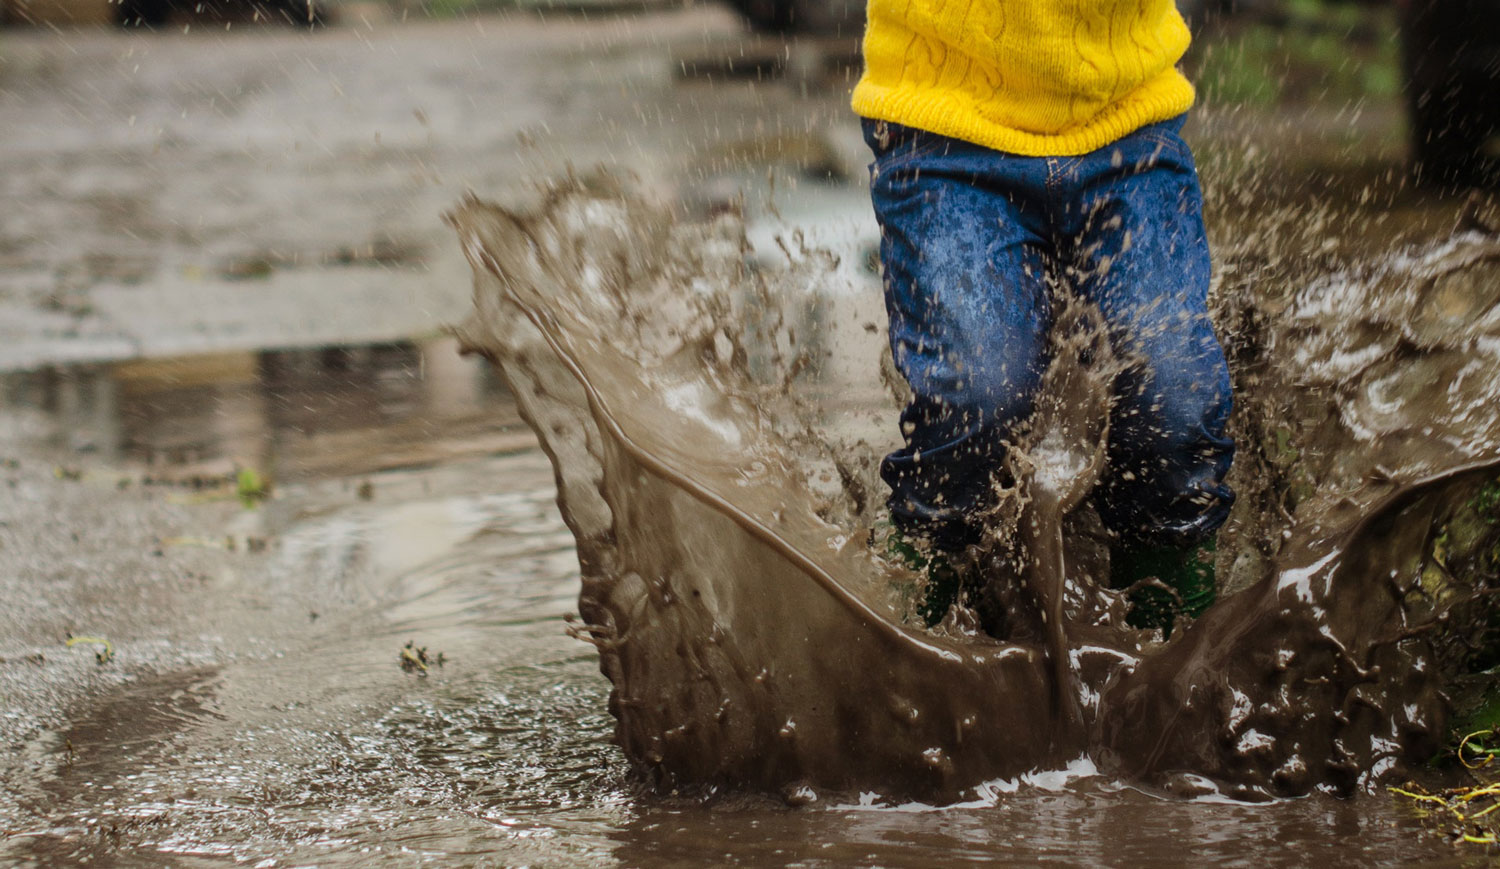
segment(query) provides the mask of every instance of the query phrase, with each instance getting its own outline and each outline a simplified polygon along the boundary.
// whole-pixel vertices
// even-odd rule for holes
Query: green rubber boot
[[[898,529],[892,528],[886,540],[885,547],[888,558],[924,575],[926,582],[916,610],[929,628],[940,622],[957,599],[961,584],[959,573],[952,565],[948,555],[941,551],[920,546],[907,537]],[[924,547],[930,550],[924,554]]]
[[[1127,588],[1142,580],[1154,577],[1174,589],[1181,598],[1181,604],[1165,590],[1149,586],[1137,589],[1130,595],[1132,606],[1125,621],[1133,627],[1145,629],[1159,628],[1169,637],[1176,617],[1181,613],[1196,618],[1212,604],[1216,597],[1214,566],[1215,540],[1211,538],[1197,546],[1185,548],[1159,547],[1126,550],[1115,553],[1111,563],[1111,586],[1117,589]]]

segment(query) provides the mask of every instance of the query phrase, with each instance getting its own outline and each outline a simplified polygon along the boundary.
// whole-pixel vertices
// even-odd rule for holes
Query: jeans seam
[[[1149,155],[1151,159],[1148,167],[1160,163],[1163,157],[1170,154],[1174,158],[1179,161],[1188,156],[1190,152],[1180,138],[1165,132],[1153,130],[1142,136],[1142,140],[1156,146]]]
[[[1062,224],[1056,211],[1058,203],[1070,201],[1066,196],[1062,166],[1066,158],[1052,157],[1046,157],[1046,168],[1047,172],[1045,185],[1048,195],[1046,206],[1049,213],[1048,224],[1054,227]],[[1058,241],[1054,238],[1054,247]]]
[[[903,137],[890,127],[895,126],[878,120],[875,133],[880,149],[875,152],[875,161],[882,173],[903,167],[907,163],[923,158],[935,152],[947,144],[945,137],[908,127],[903,129],[910,131],[911,135]]]

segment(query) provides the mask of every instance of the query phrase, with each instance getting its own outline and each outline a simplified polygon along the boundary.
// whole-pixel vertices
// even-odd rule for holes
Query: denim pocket
[[[875,158],[873,168],[881,174],[898,171],[904,166],[928,156],[949,145],[950,140],[942,136],[891,122],[863,119],[862,124],[867,145],[871,148]]]
[[[1182,161],[1191,157],[1190,152],[1185,142],[1177,135],[1168,131],[1151,130],[1140,137],[1142,145],[1147,146],[1141,156],[1154,158],[1153,163],[1164,154]]]
[[[1151,165],[1166,161],[1191,165],[1193,160],[1191,150],[1179,134],[1185,120],[1185,115],[1174,118],[1147,126],[1128,138],[1134,140],[1133,156],[1138,161]]]

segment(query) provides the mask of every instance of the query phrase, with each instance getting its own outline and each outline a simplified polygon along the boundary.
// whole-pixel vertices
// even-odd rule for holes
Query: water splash
[[[1270,415],[1243,429],[1297,444],[1302,501],[1240,542],[1262,556],[1233,594],[1167,641],[1122,626],[1119,597],[1105,590],[1085,498],[1100,472],[1110,355],[1081,306],[1059,319],[1054,359],[1036,416],[1013,454],[1014,497],[1002,498],[995,539],[977,558],[1010,625],[1001,638],[950,623],[928,632],[907,618],[900,590],[912,578],[870,552],[873,491],[853,444],[819,442],[814,407],[844,389],[803,375],[817,363],[788,289],[817,281],[817,258],[789,257],[787,267],[747,269],[743,227],[733,215],[694,225],[618,189],[569,181],[524,215],[470,199],[452,217],[475,273],[475,311],[458,331],[466,346],[497,361],[554,465],[563,513],[577,540],[583,580],[578,634],[598,647],[620,746],[660,786],[727,785],[780,792],[796,803],[825,790],[948,801],[973,796],[980,785],[1088,758],[1106,776],[1186,794],[1213,792],[1246,799],[1356,788],[1427,757],[1441,735],[1446,709],[1437,651],[1448,629],[1437,608],[1414,605],[1434,531],[1500,466],[1496,366],[1483,361],[1496,343],[1496,296],[1487,270],[1500,250],[1495,234],[1472,230],[1435,249],[1398,254],[1368,274],[1345,274],[1309,284],[1284,318],[1245,316],[1263,331],[1234,337],[1258,349],[1230,354],[1240,368],[1259,366],[1251,389],[1240,376],[1242,406]],[[1289,485],[1284,472],[1260,483],[1268,491]],[[825,486],[832,465],[842,486]]]

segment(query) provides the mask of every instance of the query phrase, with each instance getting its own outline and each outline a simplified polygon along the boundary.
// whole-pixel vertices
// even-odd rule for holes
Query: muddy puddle
[[[636,396],[625,365],[594,374],[621,419],[681,419],[694,436],[659,444],[642,435],[615,457],[607,484],[644,495],[606,505],[630,517],[615,553],[596,545],[610,515],[581,508],[601,480],[549,461],[573,448],[595,458],[611,446],[572,417],[527,411],[543,428],[544,453],[500,373],[450,340],[183,357],[25,372],[0,379],[9,461],[0,539],[27,591],[0,618],[1,729],[17,748],[0,763],[0,855],[21,864],[575,864],[950,864],[1002,861],[1138,866],[1173,861],[1258,864],[1287,855],[1339,864],[1466,861],[1419,816],[1379,792],[1335,799],[1304,777],[1296,800],[1236,804],[1286,765],[1178,735],[1184,767],[1131,768],[1084,745],[1113,738],[1102,724],[1072,743],[1052,738],[1052,672],[1043,643],[912,629],[889,585],[788,585],[784,551],[812,554],[792,572],[870,567],[860,522],[880,500],[872,465],[894,435],[895,404],[882,381],[866,239],[852,229],[849,252],[763,240],[747,258],[736,225],[721,224],[673,279],[733,264],[791,278],[818,303],[794,312],[753,293],[714,314],[740,325],[724,331],[649,292],[628,307],[632,359],[672,376]],[[1459,353],[1491,353],[1472,265],[1494,259],[1486,236],[1468,242],[1287,289],[1277,308],[1288,330],[1239,345],[1238,374],[1267,382],[1263,417],[1296,424],[1256,430],[1244,465],[1278,478],[1229,529],[1258,540],[1281,533],[1319,485],[1341,493],[1320,515],[1347,531],[1349,511],[1452,468],[1485,461],[1492,446],[1488,369],[1444,366]],[[599,610],[644,593],[669,637],[714,638],[715,624],[672,619],[669,597],[695,588],[633,585],[622,565],[656,556],[678,582],[684,562],[714,583],[722,622],[765,664],[721,666],[709,656],[611,647]],[[725,695],[695,688],[719,679],[751,717],[735,739],[672,755],[673,714],[611,691],[637,683],[670,693],[686,671],[695,675],[671,701],[690,719]],[[1306,626],[1273,619],[1227,631],[1242,644],[1169,645],[1166,653],[1221,667],[1260,636]],[[1366,471],[1434,426],[1453,436],[1423,464],[1372,485]],[[1334,328],[1319,317],[1384,280],[1391,303]],[[1259,582],[1282,549],[1249,547],[1223,573],[1242,590]],[[601,257],[599,276],[682,261],[642,244],[634,259]],[[1321,444],[1354,437],[1362,450],[1301,455],[1299,478],[1283,461],[1305,434]],[[538,395],[576,396],[579,371],[537,370]],[[1352,672],[1326,660],[1306,684],[1367,685],[1370,665]],[[269,496],[246,508],[233,489],[243,467],[269,480]],[[1455,400],[1414,427],[1402,402],[1441,391]],[[757,384],[802,383],[756,410],[733,373]],[[819,718],[825,686],[860,686],[854,704]],[[702,486],[686,501],[684,467],[718,473],[720,504]],[[62,642],[75,634],[111,639],[110,663]],[[792,477],[813,522],[798,523],[776,488]],[[586,356],[620,350],[598,330],[572,330]],[[788,645],[783,629],[814,614],[833,626]],[[1356,732],[1395,761],[1380,720],[1356,722]],[[611,250],[585,208],[580,249]],[[692,386],[704,360],[725,377],[720,394]],[[924,644],[903,674],[869,663]],[[1316,567],[1334,533],[1300,539]],[[1433,504],[1412,502],[1392,514],[1430,523]],[[1441,714],[1426,684],[1417,679],[1418,714]],[[1220,318],[1239,327],[1267,311],[1225,308]],[[1017,674],[998,683],[974,676],[988,661]],[[744,461],[722,445],[782,445]],[[47,512],[71,517],[72,543],[53,531]],[[1301,734],[1301,751],[1332,744],[1316,727]],[[747,575],[763,583],[760,597],[732,597]],[[1174,725],[1136,714],[1119,719],[1172,733]],[[567,522],[554,505],[558,486],[574,495]],[[744,543],[748,524],[783,555]],[[1367,532],[1402,541],[1400,521]],[[1422,299],[1397,293],[1416,272]],[[860,611],[866,628],[855,637],[844,619]],[[866,722],[862,744],[840,722]],[[524,353],[550,353],[530,335]],[[1146,641],[1130,658],[1162,653]]]
[[[19,748],[5,760],[2,854],[18,865],[621,865],[950,865],[997,861],[1145,867],[1171,859],[1261,864],[1269,843],[1333,865],[1457,858],[1402,807],[1382,799],[1340,800],[1321,795],[1258,806],[1159,798],[1100,775],[1086,762],[1000,780],[943,809],[871,793],[829,797],[792,809],[780,795],[738,794],[708,800],[648,792],[618,747],[596,649],[574,638],[580,578],[573,534],[557,513],[553,470],[492,370],[443,342],[204,357],[31,372],[4,380],[5,408],[58,468],[9,470],[23,494],[50,488],[94,502],[136,496],[181,540],[114,534],[95,582],[59,574],[76,630],[99,630],[115,642],[107,666],[24,630],[2,642],[8,699],[24,683],[36,708],[7,699],[7,722]],[[136,552],[169,584],[176,564],[191,570],[180,608],[154,612],[111,583],[108,564],[127,571]],[[252,510],[216,498],[209,480],[248,464],[274,479],[274,496]],[[841,389],[831,429],[857,442],[879,422],[843,412],[869,397]],[[268,541],[257,553],[196,544],[226,532]],[[426,672],[400,666],[407,643],[426,650]],[[863,322],[853,322],[847,334],[867,340]],[[6,532],[25,530],[12,509]],[[94,620],[83,600],[103,598]]]
[[[1249,454],[1238,477],[1244,502],[1219,555],[1224,601],[1167,639],[1126,628],[1120,598],[1103,587],[1086,529],[1085,476],[1060,482],[1041,456],[1060,442],[1065,466],[1080,467],[1100,448],[1092,375],[1075,367],[1099,350],[1058,343],[1049,376],[1057,397],[1020,438],[1039,471],[1017,482],[1009,534],[974,556],[992,579],[969,615],[927,631],[912,617],[908,577],[872,552],[868,442],[843,440],[839,416],[857,414],[879,371],[796,336],[837,331],[838,305],[824,304],[834,272],[817,251],[790,252],[780,270],[745,269],[743,233],[732,216],[701,227],[673,226],[672,215],[604,183],[563,184],[534,212],[518,215],[471,201],[453,217],[476,274],[475,312],[459,331],[468,346],[498,361],[557,470],[562,510],[580,545],[583,634],[598,647],[620,746],[657,791],[725,789],[776,794],[793,806],[856,801],[888,808],[916,801],[989,804],[1019,782],[1092,780],[1203,800],[1370,794],[1419,770],[1444,741],[1452,700],[1444,686],[1485,642],[1487,567],[1465,588],[1440,547],[1498,470],[1492,346],[1495,231],[1476,218],[1447,240],[1325,274],[1307,270],[1276,300],[1246,292],[1218,302],[1240,386],[1239,434]],[[1304,453],[1294,469],[1277,468],[1272,442]],[[818,385],[799,387],[799,374],[832,358]],[[1006,609],[997,624],[983,610],[990,594]]]

